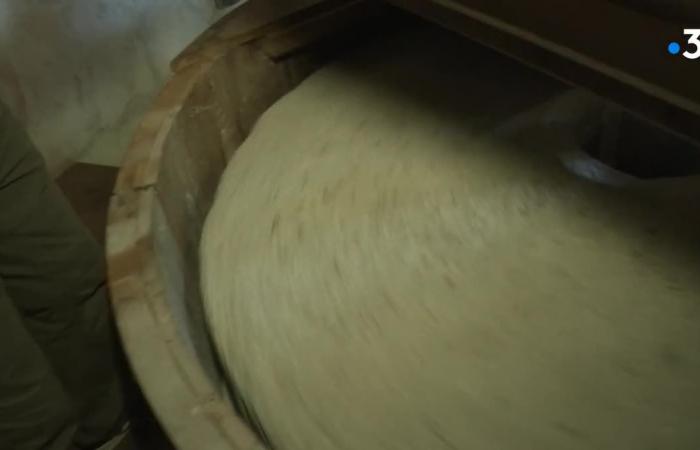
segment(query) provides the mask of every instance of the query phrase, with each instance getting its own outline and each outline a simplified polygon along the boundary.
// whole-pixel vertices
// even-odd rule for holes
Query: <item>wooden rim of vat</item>
[[[188,118],[184,115],[206,114],[212,89],[203,79],[224,58],[241,48],[243,78],[259,76],[264,80],[261,86],[249,85],[260,92],[251,105],[240,97],[232,108],[243,117],[235,117],[239,130],[224,130],[216,138],[222,149],[235,149],[260,113],[319,65],[313,57],[286,64],[284,59],[306,46],[317,43],[346,25],[356,26],[362,15],[382,9],[372,0],[297,0],[293,2],[269,0],[253,0],[233,11],[199,37],[172,63],[173,76],[160,93],[138,127],[127,153],[111,198],[107,234],[109,281],[117,324],[132,369],[156,415],[174,444],[181,450],[219,450],[264,448],[250,428],[236,413],[205,374],[197,359],[180,339],[168,304],[165,283],[155,247],[157,231],[153,214],[159,201],[158,187],[163,178],[164,156],[177,124]],[[611,66],[574,65],[572,58],[555,58],[557,52],[570,52],[572,48],[541,45],[546,31],[513,37],[513,26],[498,35],[483,26],[489,21],[488,10],[495,8],[534,9],[560,5],[557,0],[540,1],[537,6],[479,0],[388,0],[392,4],[427,18],[575,84],[583,85],[666,126],[682,125],[681,131],[697,139],[700,128],[693,127],[700,107],[697,79],[700,63],[687,67],[686,75],[652,74],[645,79],[660,87],[641,92]],[[597,18],[604,25],[618,19],[630,20],[643,29],[658,30],[656,37],[667,36],[671,28],[654,20],[628,13],[603,1],[587,1],[589,16],[601,15],[602,8],[612,15]],[[535,17],[543,11],[491,12],[514,17],[511,22]],[[633,58],[616,61],[635,69],[640,62]],[[604,57],[615,60],[614,49],[605,48]],[[689,97],[677,95],[667,89],[685,89]],[[650,46],[653,40],[649,33],[639,38]],[[681,79],[688,79],[694,85],[680,86]],[[662,59],[654,55],[651,60],[657,67]],[[250,73],[243,70],[249,62],[253,68]],[[490,26],[498,28],[498,22],[491,21]],[[170,199],[183,202],[188,199]]]
[[[173,75],[159,94],[137,128],[120,170],[110,202],[107,230],[108,279],[117,327],[133,373],[164,431],[179,450],[249,450],[265,448],[258,437],[206,374],[198,358],[179,335],[168,292],[162,259],[157,253],[157,242],[164,231],[159,223],[166,205],[175,210],[192,208],[193,198],[174,198],[163,191],[172,186],[173,177],[181,176],[197,196],[204,190],[209,201],[213,198],[217,182],[227,160],[246,136],[261,113],[322,64],[327,51],[357,41],[387,9],[387,5],[371,0],[298,0],[291,2],[272,0],[254,0],[235,9],[197,39],[171,64]],[[220,98],[209,73],[218,71],[216,82],[223,86],[227,79],[221,72],[234,77],[238,98]],[[220,126],[216,133],[202,136],[205,142],[186,142],[193,122],[204,127]],[[197,258],[200,225],[189,228],[189,256]],[[198,158],[198,145],[208,157]],[[216,164],[209,164],[208,158],[217,159]],[[200,219],[207,214],[199,208]],[[179,162],[173,153],[185,158]],[[216,114],[226,112],[223,120]],[[170,177],[169,170],[178,172]]]

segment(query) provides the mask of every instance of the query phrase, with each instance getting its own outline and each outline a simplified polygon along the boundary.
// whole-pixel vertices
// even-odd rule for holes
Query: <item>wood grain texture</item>
[[[226,20],[193,44],[175,68],[175,73],[156,99],[136,131],[120,172],[111,198],[107,232],[109,281],[118,328],[133,371],[159,421],[176,447],[183,450],[253,450],[265,447],[235,410],[209,344],[199,297],[198,250],[202,224],[211,203],[221,171],[262,112],[314,70],[327,58],[327,46],[314,47],[314,40],[326,43],[349,41],[339,30],[316,26],[315,21],[331,19],[344,31],[348,30],[346,21],[357,23],[359,10],[347,15],[345,4],[362,2],[331,1],[322,8],[311,6],[308,11],[285,15],[274,9],[279,2],[256,0],[254,10],[243,7],[231,14],[235,30],[250,30],[245,39],[229,39]],[[279,44],[276,33],[284,37],[284,46],[295,51],[274,61],[262,50],[268,38]]]
[[[264,1],[249,1],[221,19],[195,40],[192,44],[173,60],[171,67],[176,73],[188,66],[199,63],[204,59],[213,60],[223,55],[230,48],[271,34],[276,31],[283,30],[304,20],[344,6],[359,0],[268,0]]]

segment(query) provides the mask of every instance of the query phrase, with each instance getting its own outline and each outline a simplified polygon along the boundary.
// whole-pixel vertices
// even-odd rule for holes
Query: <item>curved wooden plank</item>
[[[291,23],[296,22],[303,18],[312,17],[325,10],[331,11],[348,3],[352,4],[353,0],[252,0],[237,7],[234,13],[229,13],[202,34],[179,55],[171,63],[172,71],[177,72],[199,62],[203,58],[213,60],[221,56],[231,46],[239,45],[270,34],[276,30],[284,29]]]
[[[209,342],[200,299],[198,254],[201,229],[226,162],[264,111],[323,62],[324,52],[310,43],[333,43],[338,30],[347,30],[363,13],[346,5],[361,5],[362,1],[334,2],[336,9],[314,7],[279,19],[263,14],[275,1],[255,0],[259,13],[233,18],[240,12],[233,10],[230,23],[247,23],[266,31],[252,40],[222,42],[218,37],[198,42],[187,54],[190,62],[182,66],[162,90],[138,128],[128,150],[111,198],[107,232],[109,282],[118,329],[133,372],[154,412],[176,447],[182,450],[262,450],[264,446],[242,418],[237,415],[228,397],[227,386]],[[283,50],[284,58],[270,58],[264,48]],[[339,28],[318,25],[320,21],[336,24]]]

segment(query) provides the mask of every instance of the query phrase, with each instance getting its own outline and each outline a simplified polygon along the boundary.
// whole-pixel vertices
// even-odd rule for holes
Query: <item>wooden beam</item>
[[[672,22],[679,24],[691,25],[700,26],[700,3],[696,0],[610,0],[613,2],[638,11]]]
[[[666,49],[670,41],[685,42],[681,27],[604,0],[540,0],[536,2],[495,1],[491,0],[388,0],[394,5],[426,18],[572,84],[583,87],[618,104],[628,110],[651,120],[671,131],[700,142],[700,60],[688,60],[679,55],[671,56]]]

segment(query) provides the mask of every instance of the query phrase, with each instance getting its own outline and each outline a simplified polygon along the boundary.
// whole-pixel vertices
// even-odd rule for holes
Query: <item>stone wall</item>
[[[11,106],[26,124],[31,135],[45,156],[51,172],[58,173],[74,160],[116,165],[120,160],[134,128],[154,95],[167,79],[169,61],[195,37],[224,12],[215,9],[213,0],[1,0],[0,5],[0,98]]]

